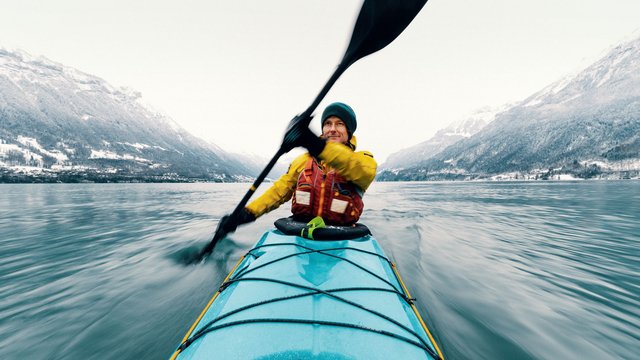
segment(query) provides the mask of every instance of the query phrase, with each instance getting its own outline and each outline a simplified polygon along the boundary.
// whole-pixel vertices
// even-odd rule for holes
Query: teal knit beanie
[[[324,123],[327,118],[331,116],[335,116],[341,119],[345,123],[348,133],[350,139],[357,127],[356,115],[351,107],[343,103],[339,102],[334,102],[326,107],[326,108],[323,112],[321,119],[321,127],[323,127]]]

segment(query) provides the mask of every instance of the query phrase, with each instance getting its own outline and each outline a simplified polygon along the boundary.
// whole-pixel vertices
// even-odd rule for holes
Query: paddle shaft
[[[245,194],[241,200],[237,205],[230,216],[234,217],[239,215],[240,211],[242,211],[252,196],[278,161],[280,157],[286,153],[281,147],[275,154],[266,166],[255,180],[253,184]],[[330,78],[312,103],[303,114],[306,115],[310,115],[324,98],[328,92],[348,66],[344,66],[344,61],[336,69]],[[212,239],[200,252],[199,257],[201,259],[209,255],[213,250],[217,242],[227,234],[219,225]],[[303,119],[311,119],[311,116],[304,116]]]

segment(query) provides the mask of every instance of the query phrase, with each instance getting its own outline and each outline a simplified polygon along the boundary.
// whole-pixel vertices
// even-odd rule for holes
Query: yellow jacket
[[[356,185],[364,192],[374,180],[377,168],[377,163],[370,152],[366,151],[360,151],[356,152],[349,147],[340,143],[328,142],[323,151],[319,154],[319,158],[323,167],[333,168],[342,176]],[[274,182],[272,186],[268,189],[259,197],[245,207],[254,215],[258,217],[277,208],[291,198],[296,187],[299,175],[304,168],[311,154],[305,153],[298,157],[291,163],[287,172]],[[356,146],[356,139],[353,135],[350,142],[354,150]]]

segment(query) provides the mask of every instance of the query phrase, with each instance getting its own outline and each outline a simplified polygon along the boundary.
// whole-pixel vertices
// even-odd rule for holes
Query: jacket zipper
[[[317,216],[322,217],[324,201],[325,187],[325,183],[326,175],[324,174],[323,173],[322,178],[323,180],[321,184],[320,197],[317,214]]]

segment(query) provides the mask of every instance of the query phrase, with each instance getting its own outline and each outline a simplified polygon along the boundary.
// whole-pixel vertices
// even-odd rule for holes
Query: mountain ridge
[[[240,163],[234,156],[218,147],[190,134],[170,118],[145,104],[141,94],[129,88],[117,88],[100,78],[50,60],[42,56],[34,57],[23,51],[11,51],[0,47],[0,167],[5,181],[47,177],[60,181],[60,173],[73,174],[72,179],[99,181],[121,180],[160,181],[247,181],[255,172]]]
[[[447,147],[465,138],[472,136],[494,120],[496,115],[508,107],[508,104],[503,106],[494,108],[486,107],[479,109],[463,120],[457,121],[450,124],[446,127],[436,132],[434,136],[427,140],[418,144],[391,154],[387,159],[380,167],[380,171],[389,170],[393,171],[399,168],[418,165],[422,159],[434,156]]]
[[[494,177],[501,174],[513,174],[520,178],[547,178],[551,175],[565,173],[585,178],[604,176],[612,172],[624,172],[623,176],[637,176],[640,164],[640,37],[629,42],[618,45],[600,59],[573,76],[560,79],[497,115],[494,121],[472,136],[462,139],[418,163],[393,171],[382,172],[378,178],[385,180],[472,179]]]

